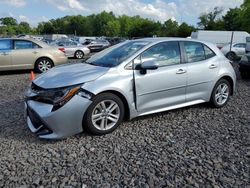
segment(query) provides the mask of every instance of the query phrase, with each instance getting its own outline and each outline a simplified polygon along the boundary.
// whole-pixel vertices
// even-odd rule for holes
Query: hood
[[[70,64],[58,66],[53,68],[47,72],[42,74],[33,81],[34,84],[45,89],[56,88],[74,85],[80,84],[86,82],[92,81],[105,74],[109,69],[110,68],[91,65],[84,63],[77,63],[75,64]]]

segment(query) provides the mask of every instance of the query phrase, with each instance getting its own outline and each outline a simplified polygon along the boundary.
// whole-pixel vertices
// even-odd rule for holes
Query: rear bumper
[[[68,137],[79,133],[83,131],[82,124],[83,117],[85,112],[91,103],[91,101],[82,97],[78,96],[74,96],[71,100],[62,107],[56,111],[52,111],[53,105],[43,103],[31,100],[25,102],[25,114],[28,126],[31,131],[41,138],[48,139],[59,139]]]
[[[53,61],[55,66],[58,65],[68,63],[68,59],[66,55],[61,55],[63,56],[55,57],[54,57]]]

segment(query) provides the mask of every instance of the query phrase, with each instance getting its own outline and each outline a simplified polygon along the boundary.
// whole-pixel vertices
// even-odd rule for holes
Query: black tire
[[[232,90],[231,86],[229,82],[230,81],[224,80],[226,79],[222,79],[220,80],[219,80],[216,84],[214,88],[211,96],[210,103],[213,107],[218,108],[220,108],[226,105],[230,97]],[[227,88],[228,94],[228,95],[227,99],[222,99],[225,100],[224,102],[220,104],[217,98],[216,97],[217,93],[219,96],[218,91],[218,87],[224,84],[227,85],[228,89]]]
[[[77,50],[75,53],[75,58],[78,59],[82,59],[84,56],[84,52],[80,50]]]
[[[47,58],[43,57],[45,58],[40,58],[36,61],[35,66],[34,68],[37,73],[43,73],[47,71],[52,68],[53,68],[54,64],[52,60],[48,58]],[[47,68],[41,67],[42,64],[47,64]]]
[[[95,97],[94,98],[92,103],[87,110],[83,118],[83,129],[87,131],[89,133],[96,135],[102,135],[110,133],[116,129],[121,123],[123,121],[124,115],[124,105],[121,99],[117,96],[111,93],[103,93],[101,94],[100,94]],[[100,109],[97,107],[99,106],[101,102],[106,102],[105,106],[110,101],[111,101],[115,102],[118,106],[119,110],[117,108],[116,111],[119,111],[119,118],[117,118],[117,122],[111,127],[104,130],[101,130],[100,126],[98,129],[97,127],[92,120],[92,115],[96,115],[101,114],[103,113],[97,110]],[[100,117],[101,119],[95,122],[95,124],[100,123],[106,120],[102,120],[106,117]],[[109,118],[107,114],[107,112],[105,112],[107,116],[106,118],[107,124],[109,120],[107,119]],[[95,111],[98,111],[98,114],[94,114],[97,112]],[[110,105],[111,107],[111,102]]]
[[[233,61],[237,60],[237,55],[233,52],[228,52],[226,55],[226,56],[229,60]]]

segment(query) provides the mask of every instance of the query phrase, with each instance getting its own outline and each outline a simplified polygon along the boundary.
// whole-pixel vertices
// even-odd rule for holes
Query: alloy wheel
[[[225,83],[221,83],[221,85],[220,83],[216,89],[215,95],[215,99],[218,105],[222,105],[226,103],[228,99],[230,93],[228,85]]]
[[[119,120],[120,116],[120,108],[118,104],[115,101],[111,100],[104,100],[97,104],[92,113],[92,118],[91,116],[92,123],[96,129],[101,130],[108,130],[115,126]]]
[[[38,69],[42,72],[45,72],[52,68],[52,65],[50,61],[46,59],[42,59],[44,60],[39,61],[38,65]]]
[[[77,51],[75,55],[77,59],[82,59],[84,55],[83,52],[79,51]]]

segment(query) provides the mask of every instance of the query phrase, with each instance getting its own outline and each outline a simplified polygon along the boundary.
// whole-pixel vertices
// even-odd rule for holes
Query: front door
[[[186,70],[186,64],[181,64],[181,58],[180,47],[178,42],[173,41],[171,42],[163,42],[155,45],[151,47],[142,53],[136,60],[143,64],[145,62],[149,61],[158,63],[158,69],[154,70],[147,70],[146,73],[143,73],[139,70],[135,70],[135,85],[136,91],[137,109],[140,114],[145,114],[148,112],[156,112],[160,111],[165,108],[179,104],[185,102],[185,97],[187,77]]]
[[[12,68],[11,51],[12,53],[12,42],[11,40],[3,39],[5,40],[0,40],[0,70],[11,70]]]

